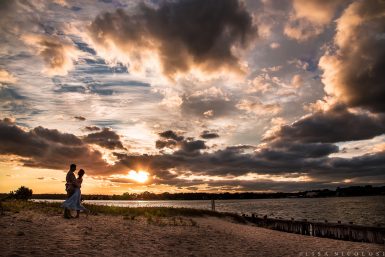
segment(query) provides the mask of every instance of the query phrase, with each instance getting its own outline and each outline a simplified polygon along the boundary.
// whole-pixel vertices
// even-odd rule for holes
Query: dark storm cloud
[[[122,164],[131,165],[134,163],[142,163],[145,165],[150,165],[156,173],[157,170],[162,171],[175,168],[185,170],[189,170],[194,173],[210,175],[226,175],[230,174],[235,175],[243,175],[253,171],[264,173],[271,173],[280,172],[279,169],[273,170],[272,168],[278,167],[276,168],[285,167],[281,172],[286,172],[290,169],[286,163],[289,157],[283,158],[273,158],[269,152],[265,152],[258,154],[245,154],[243,148],[233,147],[229,147],[222,150],[219,150],[212,153],[202,152],[196,152],[192,154],[185,152],[182,154],[180,150],[170,154],[166,154],[147,156],[136,156],[118,155],[118,157],[122,162]],[[296,160],[292,159],[293,171],[301,165],[295,164]],[[203,145],[198,145],[197,149],[205,147]],[[280,154],[284,156],[284,152]]]
[[[165,135],[169,139],[162,141],[165,145],[157,148],[168,147],[173,149],[174,153],[163,153],[155,155],[139,155],[115,154],[118,159],[117,166],[133,168],[146,166],[156,176],[155,183],[183,186],[188,186],[208,183],[200,180],[188,181],[178,178],[175,173],[171,174],[168,170],[181,171],[184,175],[193,174],[219,176],[236,176],[245,175],[251,172],[267,175],[289,176],[293,174],[305,174],[316,180],[314,186],[335,182],[348,178],[373,177],[380,179],[385,179],[382,173],[385,166],[384,152],[379,152],[374,154],[351,158],[343,158],[329,157],[330,154],[338,152],[338,147],[331,143],[309,142],[299,142],[280,139],[271,141],[262,148],[246,145],[232,146],[212,152],[202,151],[207,148],[204,141],[188,138],[178,141],[171,139],[179,136],[174,132],[166,131]],[[254,185],[256,190],[264,188],[262,185],[274,184],[274,181],[258,182],[254,181],[249,185],[244,184],[244,188],[251,189]],[[281,183],[282,189],[291,183]],[[222,181],[224,186],[230,186],[229,182]],[[243,182],[236,181],[241,188]]]
[[[104,175],[121,173],[129,169],[144,169],[156,176],[152,183],[182,186],[192,186],[202,184],[207,184],[212,187],[237,185],[242,190],[250,189],[260,190],[270,183],[273,187],[291,188],[289,183],[280,183],[272,181],[236,181],[208,182],[201,179],[187,180],[179,178],[177,174],[192,175],[190,174],[230,177],[245,175],[251,172],[268,175],[292,176],[296,177],[296,174],[305,174],[322,184],[329,183],[346,179],[374,178],[379,181],[385,181],[385,176],[383,172],[385,168],[385,151],[352,158],[343,158],[329,157],[329,154],[337,152],[338,148],[334,145],[329,143],[305,143],[274,140],[262,148],[245,145],[233,146],[214,151],[208,151],[204,141],[191,138],[184,138],[178,142],[171,138],[163,140],[172,140],[176,144],[172,153],[163,153],[152,155],[142,155],[126,153],[113,153],[118,160],[115,165],[108,165],[102,158],[102,153],[91,149],[84,139],[79,138],[74,135],[39,127],[27,130],[20,127],[11,119],[0,120],[0,155],[17,155],[21,157],[20,162],[26,166],[57,169],[66,169],[69,163],[76,163],[94,175]],[[103,131],[91,134],[91,142],[101,143],[105,147],[120,149],[119,144],[108,144],[108,138],[118,140],[117,135],[105,128]],[[169,137],[180,137],[175,133],[164,133]],[[295,184],[303,189],[311,184]],[[171,174],[170,170],[177,171]],[[101,138],[105,141],[97,141]]]
[[[385,170],[385,151],[381,151],[376,153],[368,154],[351,158],[326,158],[323,162],[319,163],[318,167],[314,167],[312,171],[313,176],[319,178],[332,181],[333,178],[337,181],[343,180],[348,178],[351,179],[357,179],[357,182],[361,181],[361,178],[370,178],[370,181],[376,181],[379,183],[384,183],[385,179],[384,168]]]
[[[328,51],[320,60],[320,67],[324,70],[323,79],[326,92],[335,95],[340,100],[352,107],[361,107],[366,108],[374,112],[385,112],[385,49],[385,39],[384,35],[385,31],[385,2],[380,0],[375,0],[371,1],[355,1],[347,8],[337,22],[337,32],[334,40],[337,51]]]
[[[99,131],[102,129],[96,126],[86,126],[84,129],[88,131]]]
[[[347,178],[355,178],[374,177],[381,181],[385,181],[385,176],[383,173],[385,166],[384,152],[352,158],[333,158],[325,156],[337,150],[333,145],[314,144],[303,147],[295,147],[291,146],[286,149],[278,148],[272,148],[252,153],[245,153],[241,150],[232,149],[228,148],[210,153],[206,152],[195,152],[195,154],[179,154],[178,150],[171,154],[149,155],[133,156],[122,154],[115,154],[119,160],[116,166],[133,168],[145,166],[164,183],[181,183],[179,179],[175,181],[175,175],[169,173],[169,169],[179,170],[183,173],[187,171],[192,174],[220,176],[236,176],[245,175],[251,172],[267,175],[286,175],[292,173],[300,173],[308,175],[314,179],[329,182],[340,181]]]
[[[289,125],[282,126],[279,132],[274,137],[277,139],[282,140],[306,142],[319,142],[330,143],[348,141],[370,139],[374,137],[385,133],[385,115],[370,115],[366,113],[351,113],[345,107],[338,106],[326,111],[321,111],[301,119]]]
[[[59,143],[66,145],[82,145],[83,143],[79,138],[72,134],[64,133],[62,133],[55,129],[47,129],[40,126],[31,130],[30,133],[48,141]]]
[[[220,136],[217,133],[213,132],[211,132],[206,130],[202,132],[200,136],[201,138],[208,139],[218,138]]]
[[[48,143],[44,140],[38,137],[34,137],[31,133],[24,131],[13,123],[10,123],[9,120],[0,120],[0,137],[1,141],[0,152],[2,154],[14,154],[27,157],[30,155],[42,155],[42,153],[48,149]]]
[[[79,116],[75,116],[74,118],[80,121],[84,121],[87,119],[85,117]]]
[[[365,169],[369,170],[374,169],[381,170],[378,168],[384,168],[385,166],[385,151],[384,151],[373,154],[367,154],[365,155],[352,158],[353,159],[337,158],[331,159],[330,164],[333,168],[345,168],[354,170],[355,169]]]
[[[115,132],[107,128],[103,128],[102,131],[93,133],[86,135],[83,139],[83,141],[91,144],[95,144],[99,145],[108,149],[125,149],[120,139],[120,136]]]
[[[0,155],[17,155],[22,158],[20,161],[24,166],[57,169],[66,169],[70,163],[76,163],[80,165],[85,169],[90,171],[90,174],[100,174],[107,173],[111,170],[102,158],[102,154],[98,151],[92,150],[78,138],[74,135],[70,134],[62,133],[56,130],[52,130],[39,127],[29,130],[23,129],[8,119],[0,120]]]
[[[189,138],[184,138],[183,136],[177,135],[174,131],[170,130],[169,130],[159,133],[159,136],[168,140],[157,140],[156,143],[156,148],[161,149],[165,148],[165,147],[174,149],[178,150],[174,153],[179,155],[188,154],[194,154],[208,147],[205,145],[205,141],[200,140],[196,140],[193,138],[187,137]]]
[[[265,159],[274,161],[276,160],[289,162],[294,160],[298,160],[309,158],[318,158],[326,156],[330,154],[338,152],[338,147],[333,144],[323,143],[294,143],[286,141],[279,141],[272,143],[266,148],[262,149],[258,154]]]
[[[190,153],[191,153],[208,148],[207,147],[205,144],[205,141],[199,140],[189,139],[191,140],[185,140],[181,142],[181,147],[179,153],[185,152]]]
[[[233,46],[246,47],[258,30],[252,25],[252,18],[245,8],[243,4],[235,0],[225,0],[221,1],[209,0],[186,0],[184,1],[161,1],[158,7],[154,8],[143,3],[139,5],[135,13],[128,13],[120,9],[114,12],[108,12],[100,15],[94,20],[89,28],[89,33],[95,44],[108,49],[110,41],[123,52],[128,51],[136,51],[140,56],[140,51],[150,49],[158,52],[164,73],[171,76],[179,72],[186,72],[195,65],[202,67],[207,71],[212,71],[222,68],[239,70],[237,57],[232,52]]]
[[[184,139],[184,137],[182,136],[178,136],[175,132],[171,130],[169,130],[159,133],[159,136],[163,137],[161,138],[172,139],[176,141],[180,141]]]
[[[156,148],[160,149],[167,148],[174,148],[177,144],[178,143],[174,140],[157,140],[155,146],[156,144]]]

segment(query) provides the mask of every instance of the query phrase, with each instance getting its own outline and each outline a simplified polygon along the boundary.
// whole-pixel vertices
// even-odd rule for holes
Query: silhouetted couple
[[[62,207],[64,207],[64,218],[71,219],[69,218],[79,218],[80,211],[82,211],[86,212],[88,217],[89,210],[84,207],[81,203],[81,191],[80,189],[83,181],[83,177],[85,173],[84,169],[80,169],[78,173],[78,177],[77,179],[74,173],[76,169],[76,165],[75,164],[71,164],[68,172],[66,176],[66,182],[65,186],[67,194],[67,198],[63,204],[62,203]],[[71,214],[71,210],[76,210],[78,214],[74,217]]]

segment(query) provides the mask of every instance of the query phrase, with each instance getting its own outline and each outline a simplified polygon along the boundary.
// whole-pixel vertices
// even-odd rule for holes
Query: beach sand
[[[0,218],[0,256],[143,256],[287,256],[326,256],[324,252],[328,252],[328,256],[335,256],[334,252],[344,253],[344,255],[358,253],[362,256],[368,256],[369,252],[383,257],[384,245],[351,242],[305,236],[281,232],[233,222],[228,220],[211,217],[197,218],[184,217],[176,218],[165,218],[151,221],[143,217],[137,217],[133,220],[117,216],[100,215],[87,217],[83,216],[78,219],[65,220],[60,216],[31,211],[22,211],[18,213],[8,213]]]

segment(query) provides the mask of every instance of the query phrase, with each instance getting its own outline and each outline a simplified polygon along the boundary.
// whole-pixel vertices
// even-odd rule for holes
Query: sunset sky
[[[356,185],[385,185],[385,1],[377,0],[356,1],[338,0],[248,1],[226,0],[180,0],[168,1],[78,0],[34,1],[0,0],[0,192],[8,192],[22,185],[30,187],[36,193],[64,193],[65,175],[71,162],[86,170],[82,193],[116,194],[149,191],[153,192],[294,191]]]

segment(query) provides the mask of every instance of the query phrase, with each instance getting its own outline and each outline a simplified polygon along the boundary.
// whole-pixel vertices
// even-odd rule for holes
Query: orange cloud
[[[324,29],[332,20],[334,16],[336,9],[346,0],[314,0],[310,1],[306,0],[293,0],[293,10],[291,14],[288,22],[284,28],[284,34],[291,38],[295,39],[299,41],[305,41],[322,33]]]
[[[59,75],[67,75],[69,71],[73,68],[74,63],[78,58],[81,52],[68,40],[64,40],[56,36],[36,35],[30,34],[22,37],[25,43],[32,46],[44,60],[46,66],[42,72],[50,76]]]
[[[301,76],[297,74],[293,76],[291,81],[291,85],[292,87],[297,88],[301,87],[303,84],[303,80]]]
[[[0,69],[0,84],[12,84],[16,82],[17,80],[17,78],[15,77],[10,73],[6,70],[2,69]]]
[[[329,49],[320,59],[319,64],[323,71],[322,81],[325,85],[324,89],[326,93],[351,107],[362,107],[377,112],[385,112],[385,86],[384,88],[385,80],[385,50],[384,46],[385,42],[383,24],[385,24],[385,3],[382,1],[361,1],[352,3],[344,12],[337,22],[337,31],[334,40],[334,49]]]

